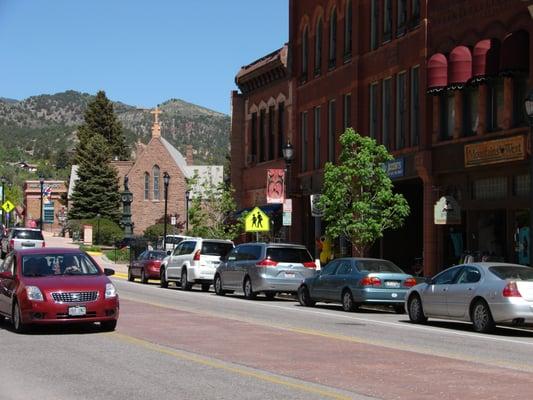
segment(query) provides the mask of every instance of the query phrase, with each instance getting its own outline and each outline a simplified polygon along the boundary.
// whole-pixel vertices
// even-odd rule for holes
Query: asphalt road
[[[100,333],[97,328],[41,328],[27,335],[14,334],[7,323],[0,324],[0,400],[36,398],[44,399],[266,399],[467,399],[528,398],[533,394],[533,330],[500,328],[492,335],[474,334],[469,324],[436,321],[420,326],[409,323],[407,317],[383,310],[364,310],[358,313],[344,313],[339,306],[327,305],[307,309],[288,299],[247,301],[238,295],[222,297],[196,290],[185,292],[175,288],[163,289],[154,284],[144,285],[115,279],[121,298],[121,316],[116,333]]]

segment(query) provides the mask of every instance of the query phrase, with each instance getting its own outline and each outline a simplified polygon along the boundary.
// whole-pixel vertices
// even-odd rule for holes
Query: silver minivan
[[[234,248],[221,262],[215,273],[214,282],[215,293],[219,295],[236,291],[242,291],[247,299],[252,299],[259,293],[264,293],[267,298],[274,298],[277,292],[296,293],[300,284],[304,279],[315,275],[317,265],[305,246],[301,245],[272,243],[245,243]]]

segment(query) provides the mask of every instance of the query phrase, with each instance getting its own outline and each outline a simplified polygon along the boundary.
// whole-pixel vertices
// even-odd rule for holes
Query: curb
[[[92,256],[102,256],[103,254],[102,252],[86,251],[86,253]]]

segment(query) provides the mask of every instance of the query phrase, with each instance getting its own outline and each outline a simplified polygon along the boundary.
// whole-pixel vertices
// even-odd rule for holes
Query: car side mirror
[[[0,272],[0,279],[12,279],[13,277],[13,273],[12,275],[11,271],[4,271]]]
[[[104,274],[107,276],[111,276],[115,274],[115,271],[112,269],[108,268],[104,268]]]

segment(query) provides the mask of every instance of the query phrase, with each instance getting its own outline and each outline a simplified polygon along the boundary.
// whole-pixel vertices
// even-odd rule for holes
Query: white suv
[[[190,290],[194,284],[201,284],[203,291],[208,291],[213,282],[215,272],[220,263],[220,258],[224,256],[235,247],[233,242],[228,240],[193,238],[195,239],[186,239],[179,243],[170,256],[168,256],[162,264],[161,269],[160,283],[161,287],[168,287],[168,282],[179,282],[183,290]]]

